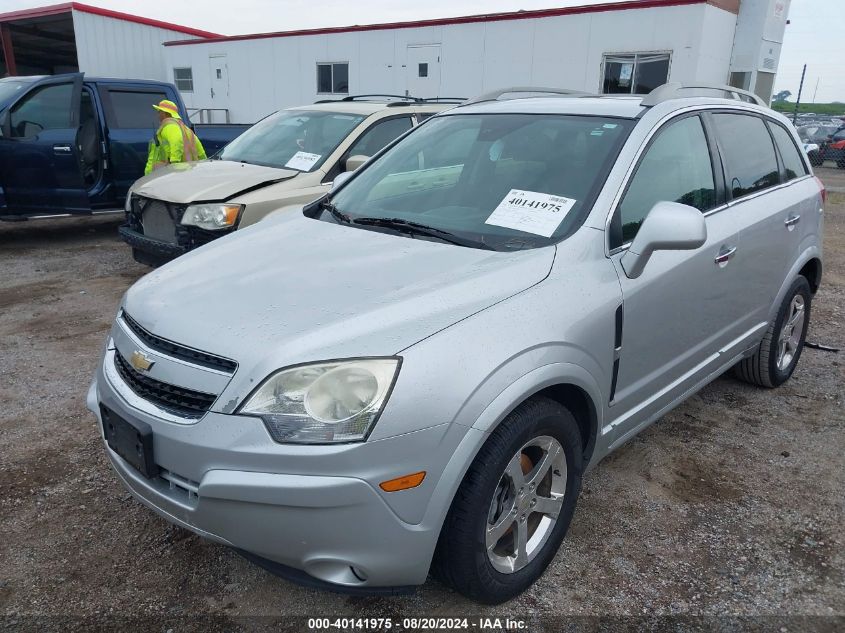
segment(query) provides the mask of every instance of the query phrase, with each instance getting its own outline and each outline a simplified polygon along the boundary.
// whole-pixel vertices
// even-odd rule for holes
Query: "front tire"
[[[808,280],[800,275],[794,281],[787,292],[776,318],[769,328],[754,355],[739,362],[735,367],[735,373],[741,379],[752,384],[769,388],[778,387],[791,377],[797,364],[803,349],[809,322],[812,296]]]
[[[433,570],[437,577],[467,597],[486,604],[498,604],[519,595],[540,576],[553,558],[569,526],[581,486],[583,459],[581,436],[574,416],[563,405],[544,397],[535,397],[518,406],[489,437],[464,477],[443,526],[435,555]]]

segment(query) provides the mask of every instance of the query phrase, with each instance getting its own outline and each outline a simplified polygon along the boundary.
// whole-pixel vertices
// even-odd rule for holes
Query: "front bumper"
[[[174,244],[152,239],[133,229],[128,225],[123,225],[118,228],[121,238],[132,247],[137,259],[142,263],[149,265],[157,265],[165,263],[187,252],[187,248],[178,244]]]
[[[319,581],[350,588],[407,587],[425,582],[446,507],[423,513],[442,472],[468,431],[463,426],[446,424],[406,435],[353,445],[323,446],[275,445],[259,419],[210,412],[194,424],[184,425],[163,421],[129,406],[110,385],[101,369],[88,394],[88,406],[100,421],[100,403],[126,418],[144,421],[153,428],[155,461],[163,470],[160,476],[148,480],[106,445],[106,452],[120,480],[137,499],[166,519],[206,538],[303,572]],[[383,493],[374,482],[423,469],[429,472],[421,487],[396,493]]]

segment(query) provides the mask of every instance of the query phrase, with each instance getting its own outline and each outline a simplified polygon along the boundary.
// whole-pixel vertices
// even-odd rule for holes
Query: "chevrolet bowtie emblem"
[[[154,364],[154,361],[147,357],[143,352],[136,350],[132,354],[130,358],[130,363],[136,370],[145,372],[149,371]]]

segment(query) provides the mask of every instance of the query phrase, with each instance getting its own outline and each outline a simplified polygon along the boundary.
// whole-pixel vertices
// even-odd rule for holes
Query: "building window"
[[[317,92],[320,94],[348,94],[349,90],[348,75],[348,63],[317,63]]]
[[[422,78],[428,77],[428,63],[419,63],[418,66],[418,75],[421,79]]]
[[[647,94],[657,87],[667,82],[671,55],[667,53],[637,53],[633,54],[606,54],[603,58],[602,92],[606,94]]]
[[[174,83],[180,92],[193,92],[193,86],[192,67],[188,67],[184,68],[173,68],[174,79]]]

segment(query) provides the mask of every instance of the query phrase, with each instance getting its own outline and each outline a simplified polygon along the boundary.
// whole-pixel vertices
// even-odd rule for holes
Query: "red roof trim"
[[[311,29],[216,37],[203,40],[182,40],[165,42],[164,46],[173,46],[258,39],[380,30],[386,30],[450,25],[457,24],[504,21],[601,12],[689,5],[709,3],[713,0],[624,0],[604,4],[533,10],[475,15],[414,21]]]
[[[97,7],[77,2],[76,1],[0,14],[0,22],[7,22],[16,20],[41,17],[60,14],[75,10],[82,12],[131,22],[178,32],[201,38],[217,38],[224,37],[219,34],[162,21]]]

